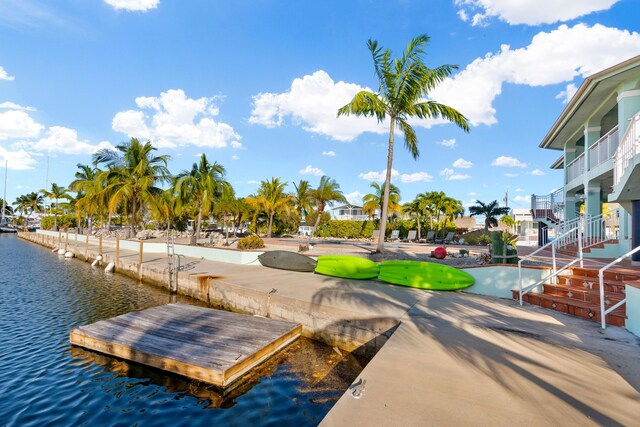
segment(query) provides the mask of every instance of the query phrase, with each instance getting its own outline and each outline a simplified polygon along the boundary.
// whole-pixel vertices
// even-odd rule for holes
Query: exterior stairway
[[[576,244],[572,244],[556,249],[557,253],[573,257],[575,258],[578,257],[578,248]],[[589,247],[583,249],[583,253],[590,253],[592,248],[600,249],[604,248],[606,244],[618,244],[618,239],[609,239],[593,245]]]
[[[544,284],[544,293],[529,292],[523,296],[523,301],[532,304],[589,320],[600,322],[600,302],[598,269],[586,268],[571,268],[571,274],[558,276],[558,284]],[[640,272],[626,273],[628,272],[605,271],[604,275],[605,297],[605,307],[610,307],[625,298],[625,284],[633,282],[640,283]],[[626,304],[606,316],[607,325],[625,327],[626,312]],[[519,296],[517,289],[513,294],[513,298],[517,300]]]

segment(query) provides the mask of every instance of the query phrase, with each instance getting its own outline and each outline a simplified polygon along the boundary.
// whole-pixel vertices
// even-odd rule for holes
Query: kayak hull
[[[262,265],[267,267],[285,270],[303,272],[313,272],[316,267],[316,261],[304,255],[289,251],[269,251],[258,256],[258,260]]]
[[[467,273],[458,269],[443,264],[415,261],[397,260],[399,261],[385,261],[380,264],[379,280],[392,284],[430,290],[456,290],[466,288],[474,284],[475,279]]]
[[[316,273],[324,275],[349,279],[373,279],[378,277],[379,271],[379,264],[367,259],[354,256],[340,255],[331,255],[327,256],[319,256],[317,266],[315,270]]]

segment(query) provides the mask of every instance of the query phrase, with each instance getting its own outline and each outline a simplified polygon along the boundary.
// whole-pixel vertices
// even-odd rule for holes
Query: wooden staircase
[[[570,270],[571,274],[558,276],[558,284],[543,284],[544,289],[543,293],[529,292],[523,296],[523,301],[532,304],[589,320],[600,322],[600,301],[598,269],[577,267]],[[640,283],[640,272],[634,273],[615,271],[604,271],[605,308],[610,307],[625,298],[625,284],[630,283]],[[608,325],[625,327],[626,305],[622,306],[606,316],[606,321]],[[516,289],[513,293],[513,298],[517,300],[520,296]]]
[[[576,244],[572,244],[556,249],[557,253],[574,257],[578,257],[578,248]],[[605,241],[600,242],[589,247],[583,248],[583,253],[590,253],[592,248],[598,248],[602,249],[608,244],[615,244],[619,243],[617,239],[610,239]]]

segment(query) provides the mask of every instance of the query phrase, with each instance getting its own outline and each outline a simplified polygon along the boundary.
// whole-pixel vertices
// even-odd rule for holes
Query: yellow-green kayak
[[[380,271],[378,279],[388,283],[416,288],[434,290],[454,290],[466,288],[474,284],[475,279],[467,273],[452,267],[436,263],[413,261],[400,260],[396,261],[387,261],[380,263]]]
[[[315,272],[319,274],[350,279],[372,279],[378,277],[379,269],[379,264],[367,259],[354,256],[338,255],[330,255],[326,256],[319,256]]]

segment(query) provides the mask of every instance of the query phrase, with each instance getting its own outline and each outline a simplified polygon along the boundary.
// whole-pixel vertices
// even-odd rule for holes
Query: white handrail
[[[616,264],[620,262],[626,258],[640,251],[640,246],[639,246],[624,255],[611,262],[605,266],[600,269],[598,274],[599,278],[600,305],[601,311],[601,325],[602,329],[606,329],[606,315],[613,311],[622,305],[626,303],[626,297],[622,300],[610,308],[605,310],[604,285],[604,272],[611,267]]]
[[[585,152],[583,152],[572,161],[566,166],[566,174],[567,172],[566,182],[568,183],[575,179],[584,173],[585,169]]]
[[[613,158],[618,146],[618,127],[617,125],[604,135],[589,148],[589,170],[599,165],[612,158]]]
[[[523,301],[522,299],[523,295],[551,278],[555,278],[558,274],[576,262],[580,261],[582,267],[583,265],[583,260],[582,245],[581,241],[582,235],[580,227],[576,227],[559,236],[553,241],[549,242],[530,254],[522,258],[518,262],[519,295],[519,304],[523,306]],[[527,286],[527,288],[523,290],[522,275],[522,263],[547,247],[552,246],[552,253],[553,273],[537,282],[533,285]],[[578,235],[579,243],[579,257],[559,270],[557,269],[555,245],[557,244],[558,239],[577,231]]]
[[[631,160],[635,155],[640,153],[640,113],[637,113],[632,119],[619,143],[618,147],[614,155],[614,178],[613,182],[614,186],[619,184]]]

